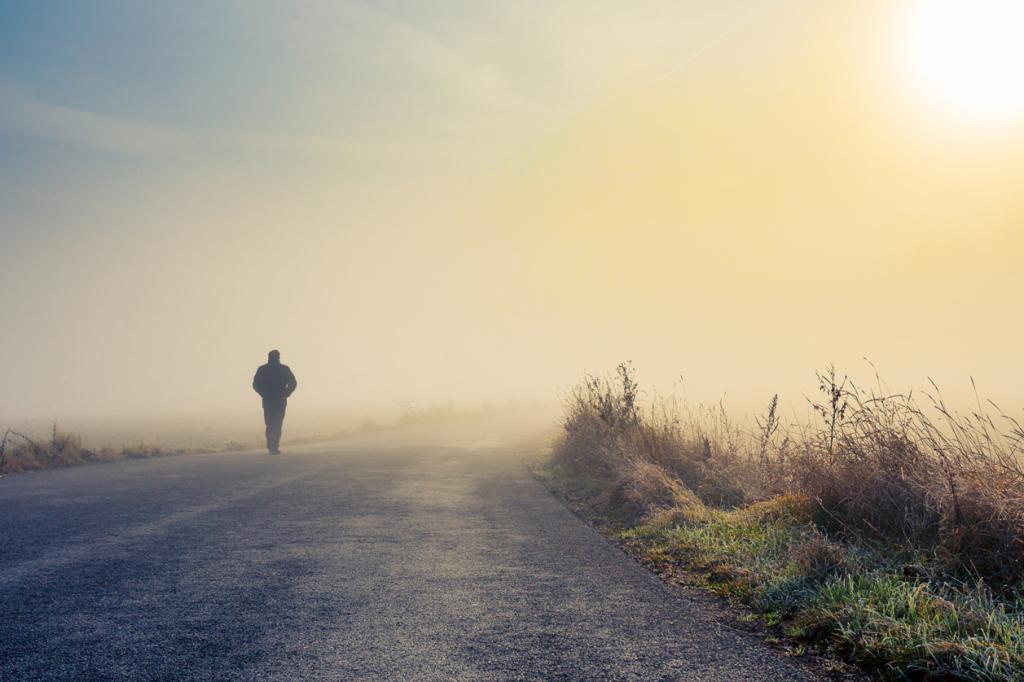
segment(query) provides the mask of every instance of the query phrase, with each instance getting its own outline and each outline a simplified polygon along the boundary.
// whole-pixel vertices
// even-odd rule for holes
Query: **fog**
[[[221,415],[226,426],[259,418],[252,374],[275,347],[299,379],[288,419],[330,414],[304,431],[395,417],[402,405],[551,404],[585,372],[602,373],[631,360],[645,386],[750,412],[777,393],[797,412],[815,389],[814,371],[829,362],[866,383],[877,369],[895,391],[936,381],[956,400],[972,399],[972,383],[1011,412],[1024,405],[1020,387],[1024,235],[1024,116],[964,118],[933,99],[904,59],[909,2],[588,3],[259,2],[234,4],[181,3],[144,12],[132,3],[62,3],[62,12],[14,6],[0,9],[0,298],[0,419],[59,421],[174,415],[201,430],[204,416]]]

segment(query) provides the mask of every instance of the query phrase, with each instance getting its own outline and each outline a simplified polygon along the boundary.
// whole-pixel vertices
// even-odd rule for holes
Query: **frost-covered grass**
[[[85,448],[78,436],[61,430],[55,424],[48,438],[36,439],[9,429],[0,436],[0,474],[74,466],[82,464],[166,456],[174,454],[183,454],[183,450],[172,450],[140,444],[128,445],[118,448]]]
[[[1024,604],[1019,591],[1024,583],[1024,471],[1019,461],[1024,435],[1018,422],[1003,416],[1001,424],[980,411],[962,418],[935,398],[926,412],[911,397],[856,390],[830,368],[819,375],[822,399],[812,406],[820,421],[808,424],[780,424],[774,398],[754,430],[733,425],[724,409],[689,408],[666,399],[641,406],[639,387],[629,366],[623,365],[611,379],[588,377],[568,396],[562,434],[548,468],[551,478],[577,482],[577,502],[615,521],[624,544],[656,569],[683,569],[690,579],[748,609],[767,624],[802,645],[824,648],[886,679],[1024,680]]]

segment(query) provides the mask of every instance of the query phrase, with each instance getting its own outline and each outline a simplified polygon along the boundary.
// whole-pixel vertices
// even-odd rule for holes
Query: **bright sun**
[[[921,83],[932,97],[957,114],[974,119],[1002,120],[1024,116],[1024,0],[916,0],[908,17],[905,47],[907,62],[914,79]]]

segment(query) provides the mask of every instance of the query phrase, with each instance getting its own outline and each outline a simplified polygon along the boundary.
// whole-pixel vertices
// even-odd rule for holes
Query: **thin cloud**
[[[507,109],[518,110],[525,108],[522,100],[513,93],[495,70],[469,60],[464,55],[441,42],[429,32],[394,17],[364,3],[358,3],[367,18],[389,38],[389,42],[404,52],[409,61],[431,74],[438,83],[445,83],[461,94],[469,94],[484,103]]]
[[[530,111],[532,107],[511,89],[499,71],[475,60],[441,41],[428,31],[369,3],[356,1],[343,3],[331,2],[312,2],[301,7],[289,23],[293,32],[291,41],[296,50],[332,52],[352,50],[351,44],[345,42],[345,36],[356,40],[372,53],[379,53],[380,59],[400,64],[412,78],[426,77],[436,91],[445,93],[450,97],[479,105],[485,108],[516,114]]]
[[[169,153],[188,144],[188,136],[176,130],[124,117],[101,114],[76,108],[47,103],[24,92],[9,82],[0,81],[0,132],[9,135],[65,144],[90,150],[129,156],[153,156]]]
[[[351,136],[292,135],[240,130],[224,131],[204,128],[176,129],[127,117],[103,114],[77,108],[52,104],[29,95],[9,81],[0,80],[0,134],[68,146],[89,151],[120,156],[154,159],[247,159],[272,158],[277,160],[317,158],[357,164],[399,162],[410,157],[443,155],[445,148],[441,141],[412,142]]]

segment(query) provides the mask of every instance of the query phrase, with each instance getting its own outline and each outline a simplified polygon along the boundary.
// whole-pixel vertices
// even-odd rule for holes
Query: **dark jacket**
[[[281,404],[286,403],[288,397],[293,393],[297,386],[297,382],[294,375],[288,366],[278,363],[267,363],[257,369],[253,382],[253,389],[262,397],[264,406],[271,404]]]

